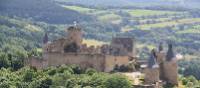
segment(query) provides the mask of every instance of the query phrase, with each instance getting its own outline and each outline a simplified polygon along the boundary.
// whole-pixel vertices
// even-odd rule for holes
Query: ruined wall
[[[105,67],[104,71],[107,72],[108,72],[112,71],[116,64],[117,65],[119,66],[124,65],[128,65],[129,63],[129,57],[127,56],[116,56],[106,55],[105,63]]]
[[[104,71],[105,57],[104,55],[98,54],[82,54],[66,53],[47,53],[46,55],[45,53],[44,59],[48,60],[48,66],[56,66],[64,64],[71,65],[73,64],[78,65],[83,68],[87,68],[90,67],[95,69],[99,71]]]
[[[67,40],[63,38],[59,38],[61,39],[55,40],[51,43],[46,43],[48,44],[43,45],[43,53],[52,52],[61,52],[59,53],[63,52],[64,48],[63,50],[63,45],[66,40],[67,42]]]

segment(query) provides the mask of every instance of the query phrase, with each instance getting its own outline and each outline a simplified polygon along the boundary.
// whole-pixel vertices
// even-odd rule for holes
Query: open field
[[[139,10],[127,10],[128,13],[132,16],[137,17],[142,16],[146,16],[159,15],[163,15],[168,14],[169,15],[178,14],[178,12],[168,11],[163,11],[149,10],[143,10],[137,9]]]
[[[96,9],[92,9],[78,6],[69,6],[63,5],[61,6],[67,9],[74,10],[75,10],[75,11],[87,13]]]
[[[169,26],[175,26],[181,24],[189,24],[196,23],[200,22],[200,18],[188,18],[186,19],[182,19],[174,21],[166,22],[159,23],[153,24],[149,24],[141,25],[137,26],[138,28],[143,29],[158,28],[161,28]]]
[[[107,22],[119,20],[121,19],[120,16],[113,13],[109,14],[107,14],[100,16],[98,16],[98,20],[105,22]]]
[[[96,46],[94,47],[99,46],[107,43],[105,42],[104,42],[92,39],[84,39],[83,42],[83,44],[87,44],[87,46]]]

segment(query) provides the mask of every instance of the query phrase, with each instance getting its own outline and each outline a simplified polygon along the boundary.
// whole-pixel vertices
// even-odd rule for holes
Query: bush
[[[110,77],[109,77],[106,81],[104,85],[105,85],[106,88],[132,88],[131,82],[125,77],[120,75],[114,75]]]
[[[88,68],[90,69],[87,69],[85,73],[89,75],[92,75],[97,72],[95,69],[94,69]]]
[[[9,60],[8,59],[7,55],[5,54],[0,54],[0,68],[7,68],[11,65]]]

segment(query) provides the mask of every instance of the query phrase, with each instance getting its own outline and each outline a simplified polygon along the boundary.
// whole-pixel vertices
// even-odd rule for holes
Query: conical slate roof
[[[167,56],[166,54],[166,59],[167,61],[171,61],[175,56],[174,51],[173,53],[173,48],[172,44],[169,44],[168,47]]]
[[[159,52],[163,51],[163,43],[162,42],[160,43],[158,48]]]
[[[155,50],[153,49],[149,58],[148,63],[148,67],[151,68],[155,68],[153,67],[157,65],[156,59]]]
[[[43,38],[43,44],[44,44],[48,43],[48,34],[46,32]]]

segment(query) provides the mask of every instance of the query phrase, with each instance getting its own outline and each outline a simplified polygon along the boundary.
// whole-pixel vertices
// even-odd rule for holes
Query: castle
[[[58,66],[64,64],[71,65],[76,64],[74,65],[78,65],[83,68],[93,68],[97,70],[97,71],[110,72],[114,70],[116,66],[127,66],[132,62],[136,62],[138,58],[136,58],[135,42],[135,38],[123,37],[119,37],[113,38],[110,44],[105,44],[101,46],[93,47],[95,46],[87,46],[86,44],[82,44],[82,39],[83,41],[82,34],[82,29],[76,25],[74,26],[70,26],[70,27],[66,29],[66,33],[65,37],[55,40],[51,42],[48,41],[48,36],[46,33],[43,40],[43,53],[42,57],[38,58],[34,57],[30,57],[25,63],[30,66],[33,66],[37,68],[42,69],[51,66]],[[173,49],[172,44],[169,44],[169,48],[167,53],[166,54],[163,50],[162,44],[160,44],[159,49],[159,51],[153,50],[152,51],[148,61],[147,62],[145,67],[140,67],[142,68],[141,72],[145,74],[144,83],[147,84],[155,84],[159,82],[160,82],[160,80],[164,81],[173,85],[178,85],[178,81],[177,80],[178,76],[177,67],[177,63],[176,58],[173,52]]]
[[[111,43],[111,45],[105,44],[101,46],[93,47],[95,46],[89,46],[89,48],[86,44],[82,44],[82,31],[80,27],[76,26],[70,26],[66,31],[67,35],[63,38],[58,39],[50,43],[48,41],[48,36],[49,35],[45,34],[43,44],[44,42],[43,49],[43,54],[42,58],[39,59],[31,58],[27,61],[29,65],[39,68],[45,68],[51,66],[58,66],[62,64],[74,64],[78,65],[83,68],[94,68],[99,71],[109,72],[113,70],[113,68],[117,65],[119,66],[124,65],[128,65],[130,61],[134,59],[135,54],[135,50],[134,39],[125,37],[123,38],[114,38]]]

